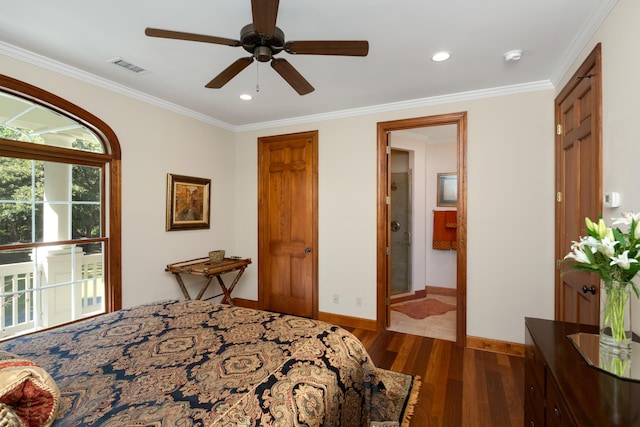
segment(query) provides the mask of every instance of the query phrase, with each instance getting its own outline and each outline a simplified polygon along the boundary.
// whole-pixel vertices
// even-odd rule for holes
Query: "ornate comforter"
[[[346,330],[319,321],[244,308],[213,304],[205,301],[170,301],[127,309],[57,329],[2,343],[0,348],[36,362],[52,376],[60,390],[61,396],[55,426],[79,426],[90,425],[113,426],[344,426],[395,425],[384,423],[398,418],[375,368],[362,344]]]

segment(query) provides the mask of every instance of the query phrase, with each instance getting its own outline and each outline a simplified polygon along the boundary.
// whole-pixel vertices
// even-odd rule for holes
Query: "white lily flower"
[[[600,241],[597,239],[591,236],[586,236],[588,237],[582,237],[580,241],[581,242],[574,242],[574,244],[582,249],[586,248],[585,247],[589,248],[594,255],[598,250],[600,245]]]
[[[610,266],[617,265],[621,267],[622,269],[627,270],[630,268],[630,264],[633,263],[638,263],[638,260],[634,258],[629,259],[628,256],[629,251],[625,250],[624,252],[617,257],[611,257],[611,259]]]
[[[612,218],[613,222],[612,225],[614,225],[623,224],[628,226],[631,225],[633,219],[634,221],[634,218],[636,222],[640,222],[640,212],[636,213],[632,212],[624,212],[620,218]]]
[[[598,250],[603,254],[608,257],[612,258],[615,253],[615,246],[620,243],[617,241],[613,241],[608,237],[604,237],[601,242],[598,246]]]
[[[578,246],[572,246],[572,252],[568,253],[564,258],[565,259],[573,259],[579,263],[586,264],[590,264],[589,258],[587,256],[582,248]]]

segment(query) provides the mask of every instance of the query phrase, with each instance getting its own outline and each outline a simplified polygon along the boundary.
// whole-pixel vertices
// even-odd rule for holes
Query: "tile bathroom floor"
[[[391,316],[390,325],[387,329],[393,331],[406,333],[421,336],[441,339],[455,342],[456,338],[456,309],[441,315],[435,315],[429,316],[424,319],[414,319],[404,314],[394,310],[390,310]],[[427,298],[436,299],[451,305],[456,305],[456,297],[434,294],[428,294]],[[415,299],[391,305],[396,306],[412,302],[419,301],[419,299]]]

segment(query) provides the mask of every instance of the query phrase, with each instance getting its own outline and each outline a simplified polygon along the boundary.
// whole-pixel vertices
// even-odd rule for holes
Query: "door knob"
[[[586,294],[586,293],[590,293],[594,295],[596,294],[596,290],[594,286],[592,286],[588,287],[587,285],[583,285],[582,290],[582,292]]]
[[[304,252],[306,253],[304,254],[308,254],[311,253],[311,248],[307,248],[309,247],[305,248]]]

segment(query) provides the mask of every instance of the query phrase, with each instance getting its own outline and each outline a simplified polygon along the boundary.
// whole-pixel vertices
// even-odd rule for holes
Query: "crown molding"
[[[235,126],[212,117],[194,111],[170,102],[136,90],[124,85],[119,84],[60,62],[0,41],[0,53],[13,58],[96,86],[200,121],[234,132],[242,132],[330,120],[416,108],[473,100],[554,89],[554,85],[549,80],[457,93],[377,105],[359,108],[258,123],[247,125]]]
[[[446,104],[456,102],[481,99],[555,89],[549,80],[485,89],[404,101],[384,104],[354,109],[337,111],[333,112],[274,121],[251,124],[252,125],[235,126],[235,132],[241,132],[265,129],[283,126],[330,120],[409,109]]]
[[[13,58],[86,83],[156,106],[227,130],[234,131],[234,127],[227,123],[209,116],[194,111],[181,106],[136,90],[124,85],[119,84],[52,59],[20,48],[10,44],[0,41],[0,53]]]
[[[592,15],[590,20],[584,24],[581,30],[577,34],[563,55],[563,60],[556,70],[552,75],[550,80],[555,87],[559,85],[562,79],[570,69],[573,63],[587,45],[589,41],[600,27],[611,11],[616,5],[619,0],[602,0],[599,4],[597,11]]]

